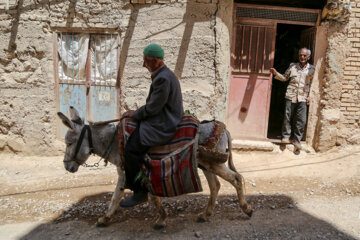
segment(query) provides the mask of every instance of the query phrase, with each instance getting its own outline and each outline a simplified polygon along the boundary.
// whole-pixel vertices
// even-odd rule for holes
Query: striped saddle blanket
[[[201,182],[197,172],[198,166],[198,137],[199,121],[191,115],[184,115],[172,140],[166,145],[152,147],[145,156],[143,168],[147,179],[147,187],[150,193],[157,196],[166,197],[171,197],[189,193],[198,192],[202,191]],[[121,128],[119,134],[120,146],[122,154],[127,140],[137,125],[136,121],[130,118],[124,118],[121,122]]]

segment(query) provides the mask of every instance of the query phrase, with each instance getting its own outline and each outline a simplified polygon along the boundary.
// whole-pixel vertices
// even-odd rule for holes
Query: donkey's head
[[[66,148],[65,154],[63,162],[64,162],[64,166],[66,170],[73,173],[77,171],[80,165],[82,165],[87,160],[90,155],[92,151],[91,146],[90,148],[91,142],[91,136],[89,136],[90,133],[89,126],[84,124],[83,120],[80,117],[78,111],[74,107],[70,106],[70,110],[71,120],[62,113],[60,112],[57,113],[61,119],[64,125],[68,127],[69,129],[66,134],[65,138]]]

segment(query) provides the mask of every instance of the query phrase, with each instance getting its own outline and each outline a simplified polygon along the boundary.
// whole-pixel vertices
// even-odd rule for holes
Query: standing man
[[[299,51],[299,63],[291,63],[284,75],[277,72],[274,68],[270,68],[271,73],[275,76],[276,79],[284,82],[290,80],[286,93],[285,100],[285,112],[282,129],[282,139],[281,141],[283,144],[291,142],[296,147],[295,151],[301,150],[301,146],[300,142],[303,136],[305,126],[307,117],[307,106],[310,100],[309,96],[311,83],[314,75],[315,70],[314,66],[308,63],[312,52],[306,48],[301,48]]]
[[[128,111],[122,116],[130,117],[137,120],[137,126],[129,138],[126,145],[124,154],[125,162],[126,184],[135,193],[131,197],[121,201],[119,206],[126,207],[131,207],[147,201],[147,190],[142,184],[140,179],[135,179],[139,172],[144,161],[144,156],[150,147],[155,146],[162,145],[170,141],[175,133],[179,122],[181,121],[183,114],[183,108],[182,95],[179,81],[175,75],[163,62],[164,52],[162,48],[156,44],[149,44],[143,51],[143,67],[147,68],[151,75],[151,83],[149,93],[146,100],[146,104],[135,111]]]

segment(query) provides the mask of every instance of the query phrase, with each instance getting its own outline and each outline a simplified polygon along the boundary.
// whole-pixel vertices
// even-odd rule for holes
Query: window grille
[[[267,19],[281,20],[288,21],[294,21],[303,22],[316,23],[316,22],[318,18],[318,13],[316,12],[307,12],[291,10],[274,9],[258,8],[245,7],[241,6],[236,8],[236,17],[256,18]]]
[[[91,42],[90,46],[91,52],[91,81],[96,85],[108,85],[115,86],[116,82],[117,70],[117,35],[91,35]]]
[[[67,33],[58,33],[58,40],[58,75],[60,83],[79,84],[83,84],[87,81],[94,85],[114,86],[116,85],[117,71],[117,56],[118,46],[117,41],[118,37],[117,34],[89,34]]]
[[[240,73],[261,73],[268,74],[271,66],[272,58],[272,40],[274,33],[273,27],[259,26],[252,26],[242,25],[238,24],[236,30],[236,40],[234,52],[234,60],[233,71]]]

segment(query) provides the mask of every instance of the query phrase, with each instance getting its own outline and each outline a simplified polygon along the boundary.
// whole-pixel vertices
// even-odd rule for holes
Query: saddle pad
[[[214,126],[210,136],[206,142],[205,143],[205,144],[199,146],[199,157],[203,160],[210,162],[214,162],[219,164],[224,163],[228,160],[229,155],[228,151],[227,153],[223,153],[216,150],[216,148],[226,128],[225,124],[222,122],[215,120],[211,121],[203,121],[202,123],[214,122]]]
[[[214,122],[214,127],[210,136],[206,143],[202,146],[205,148],[212,151],[215,151],[216,148],[220,139],[224,132],[225,128],[226,128],[224,123],[216,120],[212,120],[214,121],[211,121],[210,122]],[[207,121],[205,122],[209,122],[209,121]],[[206,121],[202,121],[204,122]]]
[[[171,197],[183,194],[202,191],[200,179],[197,172],[198,158],[198,135],[199,121],[191,115],[184,115],[172,140],[166,145],[151,147],[145,157],[143,166],[147,180],[147,185],[148,189],[151,194],[163,197]],[[119,130],[119,142],[124,142],[121,147],[122,153],[127,140],[136,127],[137,125],[136,121],[130,118],[124,118],[121,122],[121,126]]]

